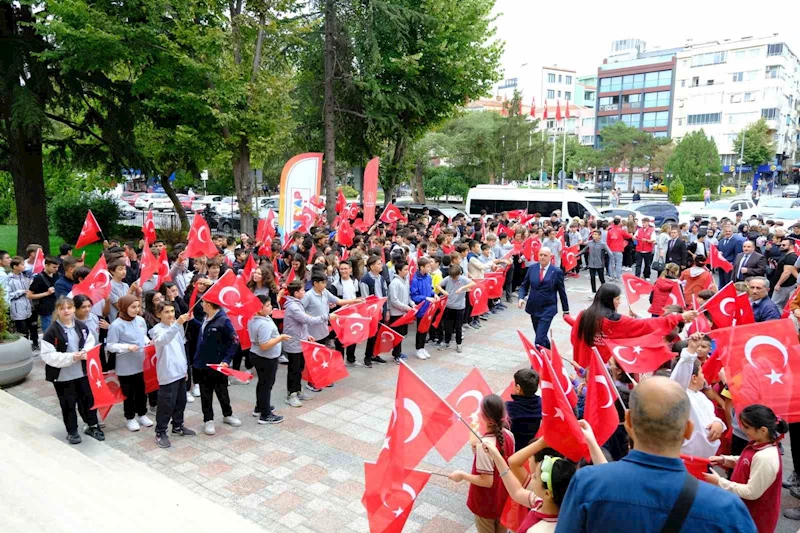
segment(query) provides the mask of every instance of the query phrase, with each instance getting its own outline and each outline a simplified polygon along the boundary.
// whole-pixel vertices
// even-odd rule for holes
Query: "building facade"
[[[541,89],[540,93],[542,100],[551,103],[555,101],[574,101],[577,81],[576,71],[555,66],[551,67],[543,67],[541,73]]]
[[[671,132],[676,143],[689,132],[701,129],[716,142],[725,172],[735,171],[741,148],[735,145],[735,140],[740,131],[761,118],[765,119],[775,142],[775,159],[762,168],[752,170],[758,172],[789,172],[796,159],[799,132],[798,117],[800,109],[800,64],[797,57],[776,34],[769,37],[740,39],[687,45],[684,51],[678,53]]]
[[[597,75],[578,76],[575,91],[575,96],[573,101],[577,104],[583,106],[583,107],[594,108],[596,103],[597,87]]]

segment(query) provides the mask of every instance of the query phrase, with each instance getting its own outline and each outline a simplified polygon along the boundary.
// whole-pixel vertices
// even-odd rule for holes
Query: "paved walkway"
[[[368,532],[368,521],[360,499],[363,492],[363,461],[377,458],[391,412],[397,369],[392,363],[371,368],[350,369],[352,375],[294,410],[284,404],[286,366],[280,367],[273,397],[278,413],[287,417],[281,425],[261,426],[250,415],[255,401],[255,384],[230,386],[233,411],[244,421],[240,429],[221,424],[221,413],[217,407],[217,435],[172,439],[173,447],[164,451],[155,445],[152,429],[131,433],[126,430],[120,406],[114,407],[107,420],[106,444],[158,470],[209,499],[233,509],[241,515],[263,526],[266,531],[306,533],[312,531]],[[413,334],[407,335],[404,351],[410,355],[409,364],[444,397],[476,366],[493,389],[499,393],[509,384],[514,371],[527,363],[515,330],[520,329],[533,337],[528,315],[514,307],[493,316],[479,331],[465,330],[464,352],[429,350],[434,357],[424,362],[413,357]],[[404,531],[432,533],[458,533],[474,530],[472,516],[466,507],[467,484],[453,484],[445,478],[434,475],[419,497]],[[46,412],[60,417],[58,403],[51,384],[44,380],[44,365],[37,359],[32,375],[21,385],[8,389],[9,393]],[[444,472],[471,468],[472,456],[467,447],[448,465],[433,450],[419,468]],[[590,303],[587,279],[567,280],[571,309],[574,315]],[[559,317],[554,320],[553,334],[562,355],[571,357],[568,326]],[[202,417],[199,400],[187,406],[186,425],[201,433]],[[800,523],[780,524],[779,531],[793,532]],[[794,506],[796,502],[785,490],[784,503]]]

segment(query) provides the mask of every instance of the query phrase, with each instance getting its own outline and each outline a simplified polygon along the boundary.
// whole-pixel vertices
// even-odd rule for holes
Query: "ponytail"
[[[766,406],[759,404],[756,404],[745,407],[739,415],[739,419],[747,425],[753,428],[757,429],[761,427],[766,427],[770,436],[770,440],[774,441],[780,438],[789,431],[789,426],[786,421],[776,416],[773,410]]]
[[[481,403],[481,412],[487,423],[487,429],[491,431],[496,438],[498,449],[503,457],[507,458],[504,449],[505,437],[503,430],[509,427],[505,405],[502,399],[497,394],[492,394],[485,397]]]

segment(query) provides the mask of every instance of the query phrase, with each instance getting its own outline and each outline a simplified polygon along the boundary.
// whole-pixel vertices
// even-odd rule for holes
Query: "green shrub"
[[[0,224],[7,224],[11,218],[14,207],[15,200],[14,195],[14,189],[13,180],[10,174],[6,172],[0,172]]]
[[[694,194],[689,194],[684,197],[684,201],[693,202],[704,201],[703,194],[701,193]],[[716,194],[711,194],[711,200],[714,201],[720,199],[720,195]]]
[[[0,342],[15,340],[20,336],[9,331],[10,319],[10,309],[5,297],[5,290],[0,286]]]
[[[91,210],[104,233],[105,237],[109,237],[119,218],[119,208],[115,199],[107,196],[93,195],[75,192],[66,192],[62,195],[57,196],[48,203],[48,215],[51,227],[57,235],[69,243],[75,243],[80,233],[88,211]]]
[[[680,204],[683,198],[684,186],[679,176],[675,176],[670,182],[668,188],[668,198],[669,202],[676,206]]]
[[[342,191],[346,198],[353,199],[358,197],[359,193],[356,189],[348,185],[345,185],[340,187]],[[338,195],[338,190],[337,193]]]

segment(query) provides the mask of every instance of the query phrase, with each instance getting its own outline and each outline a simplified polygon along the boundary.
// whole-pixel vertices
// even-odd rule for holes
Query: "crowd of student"
[[[472,221],[462,218],[432,220],[427,213],[393,225],[377,223],[364,233],[358,231],[347,248],[337,241],[336,228],[324,225],[291,235],[291,242],[256,242],[244,233],[238,239],[215,235],[216,257],[187,258],[183,242],[169,249],[170,281],[140,278],[141,243],[105,242],[103,254],[112,280],[108,298],[95,302],[70,291],[91,272],[66,244],[58,257],[45,257],[43,271],[32,276],[36,245],[29,247],[25,259],[0,251],[1,279],[16,330],[28,337],[46,365],[46,378],[54,383],[70,444],[80,443],[77,414],[85,421],[84,433],[101,441],[105,438],[88,383],[86,352],[100,343],[103,371],[115,371],[124,396],[123,413],[128,431],[154,426],[157,445],[169,448],[169,423],[174,436],[196,435],[183,424],[186,403],[201,399],[205,435],[215,435],[213,399],[217,398],[225,423],[237,428],[243,422],[232,413],[227,377],[207,365],[251,369],[257,376],[253,414],[261,425],[282,422],[271,397],[280,363],[286,364],[286,404],[295,408],[325,392],[310,382],[302,383],[304,364],[301,341],[313,341],[337,348],[351,367],[371,368],[389,361],[376,351],[375,334],[362,346],[344,346],[328,328],[338,309],[373,296],[387,299],[380,321],[388,325],[416,307],[418,325],[429,306],[448,297],[441,324],[425,333],[415,332],[414,356],[422,361],[433,357],[430,350],[462,352],[464,337],[502,310],[518,290],[521,300],[553,270],[563,279],[561,250],[579,244],[584,261],[568,275],[588,267],[594,294],[591,306],[571,320],[565,294],[561,300],[566,319],[574,323],[572,338],[579,419],[586,387],[584,367],[588,351],[601,339],[626,338],[658,332],[676,355],[652,376],[630,376],[610,358],[608,366],[621,400],[616,403],[621,425],[607,442],[597,443],[588,424],[581,422],[593,461],[574,464],[536,435],[542,418],[538,373],[528,368],[514,373],[515,390],[508,404],[493,395],[484,398],[480,410],[484,442],[472,441],[475,457],[471,473],[453,472],[450,480],[471,483],[468,504],[480,533],[506,530],[501,518],[509,496],[526,510],[516,531],[657,531],[665,523],[682,530],[772,531],[779,515],[781,473],[778,440],[792,427],[759,404],[734,414],[724,376],[709,384],[700,369],[713,347],[705,332],[686,332],[699,314],[684,307],[665,305],[666,283],[680,283],[685,294],[702,305],[717,289],[704,263],[709,243],[725,254],[731,245],[737,290],[749,293],[757,321],[781,317],[777,306],[767,297],[790,293],[797,279],[793,242],[776,230],[772,242],[734,235],[730,223],[719,229],[713,220],[708,235],[700,236],[696,228],[665,227],[658,235],[644,218],[641,228],[633,221],[563,220],[557,211],[547,219],[535,215],[523,224],[506,212]],[[201,296],[229,269],[242,276],[263,306],[246,326],[252,346],[244,351],[226,310]],[[662,273],[652,292],[651,319],[619,314],[621,288],[604,280],[620,281],[623,268],[633,268],[647,279],[651,267]],[[468,293],[486,272],[505,271],[502,298],[490,301],[490,312],[474,317]],[[710,472],[699,488],[684,479],[680,453],[707,458],[727,473],[726,478]],[[149,344],[156,348],[158,391],[145,394],[144,351]],[[772,289],[764,276],[755,246],[774,260]],[[532,237],[544,254],[527,258],[521,249]],[[800,490],[800,465],[785,485]],[[156,258],[167,245],[159,240],[147,244]],[[407,358],[399,344],[390,353],[396,364]],[[541,337],[534,319],[538,344],[544,346],[549,323]],[[800,317],[800,297],[791,308]],[[397,332],[406,336],[409,326],[398,326]],[[148,416],[148,403],[156,416],[155,424]],[[39,345],[38,322],[45,333]],[[800,224],[792,232],[800,240]],[[256,268],[245,271],[252,258]]]

